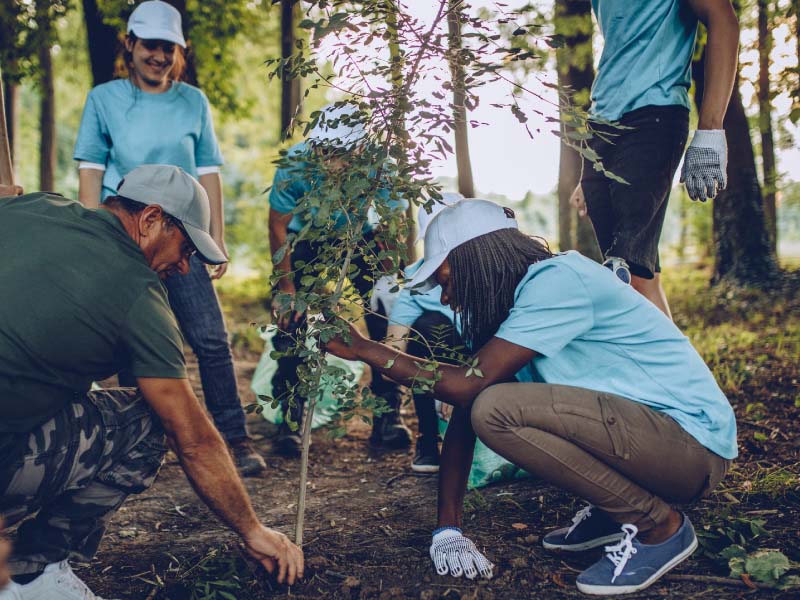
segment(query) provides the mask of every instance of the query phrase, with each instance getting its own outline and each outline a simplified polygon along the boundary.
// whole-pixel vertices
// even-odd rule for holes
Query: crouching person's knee
[[[490,440],[507,429],[507,421],[502,414],[501,405],[503,384],[498,384],[487,388],[477,396],[473,403],[471,414],[472,427],[479,439],[489,446]]]
[[[93,400],[103,414],[107,430],[105,459],[108,465],[99,475],[99,479],[104,483],[123,490],[128,493],[139,493],[149,488],[153,483],[163,462],[167,450],[165,433],[160,421],[137,390],[111,390],[99,399],[96,394]]]

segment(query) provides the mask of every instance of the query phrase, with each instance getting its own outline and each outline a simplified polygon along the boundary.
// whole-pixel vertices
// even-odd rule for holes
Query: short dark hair
[[[104,205],[109,208],[121,209],[131,215],[137,215],[143,211],[148,205],[120,195],[107,197],[104,201]]]
[[[454,248],[448,256],[453,303],[459,308],[463,335],[472,352],[476,352],[494,335],[513,307],[515,291],[517,286],[531,265],[554,256],[545,240],[531,237],[516,229],[508,228],[482,235]]]
[[[138,201],[119,195],[109,197],[104,201],[104,205],[109,208],[120,209],[132,216],[140,214],[148,205]],[[169,227],[177,226],[182,227],[181,221],[168,213],[163,212],[163,216]]]

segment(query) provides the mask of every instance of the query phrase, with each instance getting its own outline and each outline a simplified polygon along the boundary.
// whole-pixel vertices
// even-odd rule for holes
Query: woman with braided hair
[[[464,339],[475,354],[467,365],[437,365],[432,394],[454,407],[441,455],[437,528],[429,551],[439,574],[492,577],[494,566],[461,531],[462,506],[476,436],[495,452],[529,472],[588,501],[569,525],[543,536],[544,548],[578,552],[605,545],[605,556],[577,577],[577,586],[584,593],[606,596],[643,590],[692,554],[698,543],[688,517],[672,508],[670,503],[689,503],[704,497],[721,481],[737,451],[734,412],[701,357],[667,316],[606,269],[576,252],[553,254],[544,242],[521,233],[511,211],[486,200],[465,200],[443,210],[430,222],[425,237],[425,259],[408,286],[423,292],[441,284],[441,301],[459,314]],[[363,337],[351,326],[349,342],[335,338],[325,348],[344,359],[361,360],[399,383],[412,386],[421,379],[431,379],[430,364]],[[511,380],[522,369],[530,381]]]

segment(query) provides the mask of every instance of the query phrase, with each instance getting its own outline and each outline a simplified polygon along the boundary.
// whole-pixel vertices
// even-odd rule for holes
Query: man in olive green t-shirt
[[[196,252],[205,263],[218,264],[227,260],[209,235],[210,217],[208,198],[199,183],[176,166],[146,165],[131,171],[102,209],[92,210],[57,195],[38,193],[0,200],[0,389],[0,512],[9,526],[39,511],[20,526],[10,564],[13,581],[0,592],[0,600],[36,598],[95,598],[71,570],[66,559],[76,556],[88,561],[96,551],[107,522],[129,494],[141,492],[153,483],[165,451],[165,433],[198,494],[243,540],[250,553],[269,570],[280,569],[279,580],[291,583],[303,574],[303,553],[282,534],[260,524],[221,437],[194,395],[186,376],[181,336],[159,279],[188,272],[188,258]],[[137,378],[138,389],[114,389],[90,392],[91,382],[111,375],[126,365]]]

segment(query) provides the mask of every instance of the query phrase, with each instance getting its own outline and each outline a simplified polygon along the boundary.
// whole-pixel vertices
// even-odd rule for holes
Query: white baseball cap
[[[429,291],[438,285],[434,275],[453,249],[470,240],[492,232],[504,229],[518,229],[519,227],[512,211],[487,200],[479,199],[464,199],[448,207],[442,208],[431,220],[427,227],[424,239],[424,261],[410,281],[409,288],[421,293]]]
[[[344,149],[348,149],[366,137],[367,132],[363,121],[354,116],[359,110],[353,103],[339,104],[334,103],[328,105],[321,110],[322,114],[308,136],[308,140],[317,144],[324,144]]]
[[[137,6],[131,14],[127,24],[127,33],[134,33],[139,39],[154,39],[172,42],[186,49],[186,43],[182,31],[182,24],[180,12],[173,6],[160,0],[146,0]]]
[[[457,192],[444,192],[440,200],[434,200],[433,204],[430,208],[430,213],[422,204],[418,209],[417,215],[418,227],[417,241],[423,240],[428,226],[433,218],[443,209],[454,204],[459,201],[464,199],[463,195]]]
[[[210,206],[207,193],[197,180],[179,167],[171,165],[142,165],[129,172],[118,185],[117,190],[119,195],[146,205],[158,205],[168,214],[180,222],[197,251],[199,258],[209,264],[221,264],[229,261],[210,235]]]

